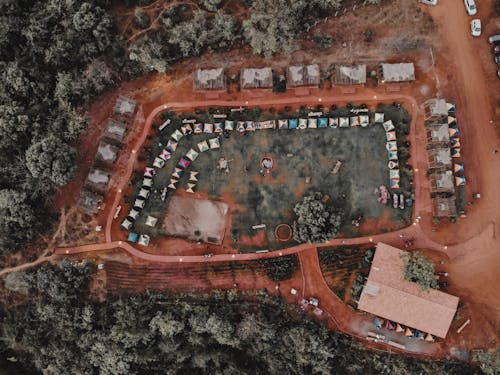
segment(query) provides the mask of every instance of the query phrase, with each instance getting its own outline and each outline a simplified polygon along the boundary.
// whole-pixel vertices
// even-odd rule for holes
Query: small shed
[[[134,114],[136,107],[136,101],[127,97],[123,96],[119,96],[117,99],[114,109],[114,112],[118,114],[127,116],[131,116]]]
[[[305,86],[314,87],[318,87],[320,83],[320,67],[316,63],[311,65],[301,66],[289,66],[287,69],[287,87],[296,87]]]
[[[271,89],[273,86],[273,76],[272,69],[268,67],[264,68],[245,68],[241,69],[240,74],[240,83],[241,89],[253,89],[257,88],[266,89]]]
[[[336,65],[335,70],[334,81],[336,85],[362,85],[366,83],[366,76],[367,78],[366,69],[366,64],[359,64],[357,65]]]
[[[385,63],[381,63],[382,75],[382,82],[388,83],[393,82],[407,82],[415,80],[415,71],[413,63],[397,63],[393,64]]]
[[[213,69],[200,69],[196,70],[193,74],[193,85],[194,89],[199,91],[206,90],[225,90],[226,86],[226,77],[223,68],[217,68]]]

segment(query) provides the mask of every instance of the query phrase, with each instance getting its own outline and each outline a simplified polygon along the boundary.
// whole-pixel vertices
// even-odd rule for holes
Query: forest
[[[480,374],[480,369],[463,363],[424,361],[392,354],[366,351],[361,344],[351,338],[328,330],[312,320],[299,309],[287,305],[283,300],[268,296],[264,293],[240,293],[233,291],[215,291],[211,295],[179,294],[172,295],[145,293],[140,295],[128,294],[109,296],[105,302],[97,302],[86,298],[90,279],[95,271],[95,266],[88,262],[73,264],[67,259],[58,266],[48,265],[29,271],[9,275],[5,281],[6,288],[10,291],[7,297],[10,307],[2,303],[0,327],[3,339],[0,345],[2,363],[10,365],[12,373],[77,374],[227,374],[427,374]]]

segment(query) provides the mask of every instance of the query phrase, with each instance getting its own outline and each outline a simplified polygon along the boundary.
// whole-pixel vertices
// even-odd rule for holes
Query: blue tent
[[[139,235],[136,233],[130,232],[127,239],[129,242],[136,243],[138,239]]]
[[[382,323],[379,319],[378,317],[375,317],[374,323],[376,328],[381,328],[382,324]]]
[[[328,126],[328,119],[326,118],[319,118],[318,121],[318,127],[321,128],[327,128]]]
[[[298,125],[298,120],[296,119],[290,119],[289,122],[289,129],[297,129]]]

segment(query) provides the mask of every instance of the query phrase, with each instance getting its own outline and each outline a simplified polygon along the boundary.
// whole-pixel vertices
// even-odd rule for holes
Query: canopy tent
[[[367,127],[369,124],[369,116],[367,115],[360,115],[359,117],[360,125],[363,127]]]
[[[245,130],[248,131],[255,131],[255,123],[252,121],[246,121],[245,124]]]
[[[288,124],[288,128],[291,129],[297,129],[298,125],[298,119],[294,118],[295,119],[289,119]]]
[[[196,186],[196,184],[194,183],[187,183],[186,192],[190,193],[194,193]]]
[[[136,208],[142,209],[145,205],[146,200],[137,198],[134,202],[133,207]]]
[[[396,162],[392,160],[391,159],[388,163],[388,168],[390,169],[394,169],[398,167],[398,163],[396,160]]]
[[[138,210],[132,209],[127,216],[128,217],[132,220],[136,220],[140,213]]]
[[[309,118],[308,121],[308,128],[313,128],[313,129],[317,128],[317,118]]]
[[[329,127],[333,128],[337,128],[338,126],[338,118],[336,117],[333,117],[329,118]]]
[[[141,188],[138,194],[138,196],[143,198],[146,199],[149,197],[150,191],[143,188]]]
[[[278,120],[278,129],[288,129],[288,120],[286,119],[282,119]]]
[[[456,123],[456,117],[452,116],[448,116],[447,119],[448,125],[455,123]]]
[[[339,127],[349,127],[349,118],[347,117],[340,117],[339,120]]]
[[[183,138],[183,133],[177,129],[172,133],[171,138],[177,142],[179,141],[181,141],[179,140]]]
[[[463,173],[464,171],[464,167],[463,163],[455,163],[454,166],[454,172],[458,174],[459,173]]]
[[[184,170],[180,168],[176,167],[173,172],[172,171],[171,177],[175,179],[179,179],[183,176],[184,172]]]
[[[451,157],[454,158],[458,158],[462,155],[460,153],[460,148],[452,148],[451,151]]]
[[[130,232],[127,238],[128,241],[134,243],[136,243],[138,239],[139,235],[137,233],[131,232]]]
[[[399,333],[404,331],[404,328],[399,324],[397,324],[396,327],[395,331]]]
[[[224,126],[224,130],[229,131],[235,130],[234,129],[234,121],[226,120]]]
[[[462,186],[466,184],[466,180],[464,176],[456,176],[455,179],[455,185],[458,186]]]
[[[211,138],[213,139],[209,139],[209,143],[210,149],[216,149],[220,148],[220,143],[219,138]]]
[[[142,187],[145,188],[151,188],[153,185],[153,180],[150,178],[143,178]]]
[[[396,132],[394,131],[388,131],[390,132],[386,132],[386,138],[388,142],[393,141],[397,140],[396,139]]]
[[[154,168],[149,167],[145,167],[144,171],[144,175],[145,177],[149,177],[152,178],[155,174],[156,172]]]
[[[172,178],[170,181],[169,185],[166,187],[171,190],[176,190],[176,185],[178,182],[178,180]]]
[[[222,133],[224,131],[224,127],[223,123],[216,123],[214,124],[215,128],[215,133]]]
[[[376,112],[374,115],[374,122],[377,123],[382,123],[380,124],[384,123],[384,113]]]
[[[400,180],[398,179],[390,179],[390,188],[393,189],[399,189],[400,187]]]
[[[206,133],[213,133],[214,129],[214,128],[213,124],[209,123],[204,123],[203,128],[203,132]]]
[[[298,125],[298,129],[306,129],[307,127],[307,119],[306,119],[300,118],[302,119],[299,119]]]
[[[380,329],[382,326],[384,322],[384,319],[383,319],[376,317],[374,319],[374,323],[375,327]]]
[[[398,160],[398,156],[396,151],[388,151],[388,156],[389,160]]]
[[[452,148],[455,148],[460,147],[460,138],[451,138],[450,140],[450,144]]]
[[[186,124],[181,127],[181,131],[184,135],[189,134],[193,132],[193,129],[191,125],[190,124]]]
[[[245,122],[243,121],[238,121],[237,124],[236,130],[241,133],[245,131]]]
[[[435,341],[433,336],[429,333],[428,332],[425,338],[425,341],[429,342],[433,342]]]
[[[318,127],[321,128],[327,128],[328,126],[328,118],[322,117],[318,119]]]
[[[126,230],[130,230],[132,228],[133,224],[129,219],[125,218],[121,223],[121,227]]]
[[[198,171],[190,171],[189,181],[193,182],[197,182],[198,181],[198,177],[199,173]]]
[[[397,149],[397,142],[395,141],[391,141],[386,143],[386,149],[389,151],[397,151],[398,147]]]
[[[351,116],[350,119],[350,126],[358,126],[360,125],[359,120],[359,116]]]
[[[165,160],[162,159],[158,157],[157,156],[154,160],[153,165],[155,168],[163,168],[165,164]]]
[[[451,138],[457,137],[459,136],[459,132],[458,129],[450,127],[449,130],[449,134]]]
[[[177,142],[170,140],[167,142],[166,149],[166,150],[170,152],[170,153],[174,153],[178,145],[178,142]]]
[[[158,157],[164,160],[165,161],[169,160],[171,157],[171,153],[165,149],[161,151]]]
[[[200,123],[196,123],[194,124],[194,128],[193,132],[196,134],[202,133],[203,131],[203,125]]]
[[[191,148],[186,154],[186,158],[187,158],[192,161],[196,160],[197,156],[198,158],[199,153],[195,151],[195,150]]]
[[[189,167],[190,163],[190,162],[187,158],[183,157],[182,157],[177,165],[177,167],[182,168],[184,169]]]
[[[448,102],[446,103],[448,114],[454,114],[455,112],[455,104],[453,103]]]
[[[200,152],[204,152],[208,150],[209,150],[209,146],[206,140],[203,141],[198,143],[197,145],[198,149]]]
[[[150,241],[150,237],[149,236],[145,234],[141,234],[138,241],[138,244],[144,246],[148,246]]]
[[[423,339],[424,337],[421,331],[417,330],[415,332],[415,337],[419,339]]]
[[[383,123],[384,130],[386,131],[386,132],[394,130],[395,128],[392,122],[392,120],[389,120]]]
[[[400,178],[399,169],[391,169],[393,170],[389,170],[390,179],[398,179]]]
[[[145,225],[152,227],[154,227],[156,226],[158,222],[158,218],[148,215],[146,219]]]
[[[387,320],[386,325],[386,329],[391,330],[395,330],[396,326],[397,325],[389,320]]]
[[[405,336],[408,337],[412,337],[414,335],[412,330],[408,327],[407,327],[405,331]]]

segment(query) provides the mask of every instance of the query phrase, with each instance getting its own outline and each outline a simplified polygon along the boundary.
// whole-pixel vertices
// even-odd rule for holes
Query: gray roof
[[[245,68],[241,69],[240,76],[240,84],[242,89],[249,88],[272,88],[273,84],[273,76],[271,67],[257,69],[259,68]]]
[[[224,89],[226,85],[226,81],[224,72],[223,68],[219,68],[215,69],[199,69],[194,72],[193,82],[195,90]]]
[[[415,81],[415,71],[413,63],[398,63],[394,64],[382,63],[382,68],[383,82],[394,82]]]
[[[447,124],[439,124],[429,128],[430,136],[432,142],[444,142],[448,143],[450,140],[449,133],[449,129]]]
[[[440,196],[433,198],[433,215],[436,217],[453,217],[457,216],[456,201],[455,196],[445,198]]]
[[[118,148],[104,141],[103,141],[99,144],[97,152],[97,158],[105,162],[113,162],[116,160],[118,153]]]
[[[431,179],[433,180],[433,189],[435,190],[444,191],[448,191],[453,192],[454,190],[454,177],[452,172],[450,171],[447,171],[443,172],[437,172],[433,174]]]
[[[357,65],[339,65],[335,66],[335,83],[339,85],[358,84],[362,84],[366,83],[366,64],[359,64]]]
[[[102,170],[98,169],[92,169],[89,173],[87,178],[89,182],[98,185],[105,185],[109,184],[110,174]]]
[[[425,103],[428,110],[428,115],[431,116],[447,116],[448,114],[448,110],[446,100],[442,99],[430,99]]]
[[[78,207],[84,211],[93,214],[97,213],[99,207],[102,203],[104,198],[100,195],[92,192],[86,189],[82,189],[80,193],[80,197],[78,203]]]
[[[319,65],[315,64],[310,65],[302,66],[289,66],[287,69],[287,85],[291,87],[304,86],[318,86],[320,82],[320,70]]]
[[[119,96],[117,100],[114,109],[115,113],[116,112],[123,115],[132,115],[135,111],[136,106],[136,102],[133,100],[127,97],[123,96]]]
[[[125,136],[127,131],[127,127],[125,123],[118,121],[114,119],[109,119],[105,130],[104,135],[108,137],[118,141],[122,141],[123,140]]]

